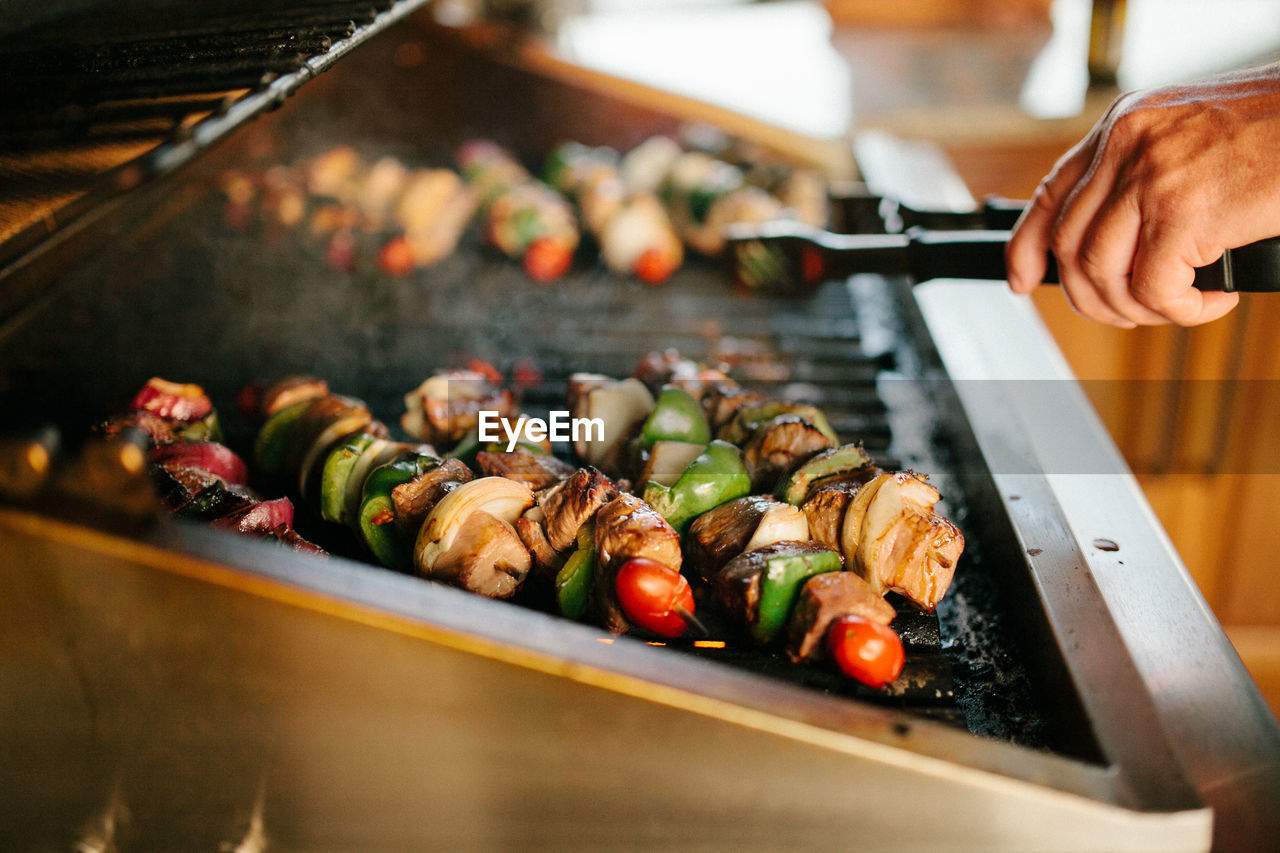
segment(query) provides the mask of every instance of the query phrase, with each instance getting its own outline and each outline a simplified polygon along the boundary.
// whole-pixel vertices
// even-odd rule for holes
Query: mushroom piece
[[[415,566],[424,576],[445,581],[491,597],[505,597],[513,594],[528,573],[531,563],[528,552],[512,524],[534,503],[533,493],[523,484],[497,477],[486,477],[463,484],[446,494],[429,513],[418,535],[415,547]]]
[[[511,523],[481,510],[470,513],[458,529],[450,547],[439,555],[432,567],[431,577],[490,598],[506,598],[511,596],[523,582],[531,567],[531,557]]]

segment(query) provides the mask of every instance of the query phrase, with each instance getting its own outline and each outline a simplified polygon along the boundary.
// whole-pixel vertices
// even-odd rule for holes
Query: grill
[[[483,133],[532,157],[563,136],[624,147],[676,125],[675,118],[521,73],[420,17],[394,28],[212,151],[197,127],[188,168],[123,193],[112,217],[86,217],[74,240],[14,244],[0,332],[0,396],[9,426],[57,424],[74,464],[76,439],[152,375],[202,383],[226,415],[241,384],[297,372],[316,373],[393,423],[404,395],[434,368],[484,358],[505,370],[532,361],[545,377],[523,400],[535,416],[560,406],[571,370],[627,375],[642,354],[674,346],[690,358],[734,357],[744,385],[820,404],[843,439],[860,439],[881,463],[929,472],[969,543],[952,591],[935,617],[904,611],[895,623],[909,650],[903,687],[883,694],[736,643],[727,625],[709,625],[724,649],[679,642],[660,650],[503,602],[489,602],[362,564],[352,544],[317,523],[298,526],[338,555],[322,562],[165,518],[139,527],[101,500],[81,506],[59,498],[0,510],[1,646],[15,651],[0,670],[4,694],[21,698],[0,715],[4,789],[19,792],[23,826],[0,821],[4,847],[100,840],[152,850],[258,843],[315,849],[646,843],[698,846],[925,846],[1003,849],[1205,849],[1213,819],[1219,844],[1245,846],[1275,830],[1256,806],[1277,789],[1276,727],[1117,462],[1114,478],[1063,479],[1034,462],[1046,437],[1027,433],[1026,403],[993,379],[1053,380],[1060,389],[1043,412],[1106,455],[1110,445],[1030,316],[993,287],[856,276],[786,300],[735,296],[718,266],[694,260],[661,289],[626,283],[581,257],[567,280],[540,287],[469,240],[442,265],[404,279],[329,270],[316,246],[225,225],[217,185],[221,171],[299,158],[340,142],[424,164],[442,163],[461,140]],[[172,95],[203,97],[285,56],[280,44],[329,48],[355,31],[354,3],[222,18],[141,39],[105,35],[79,68],[110,69],[92,103],[142,96],[141,116]],[[112,114],[78,101],[74,120],[47,122],[36,102],[13,137],[27,143],[82,136],[81,117],[110,126]],[[10,61],[54,92],[81,92],[77,79],[47,73],[59,47],[39,42]],[[1178,661],[1152,630],[1167,616],[1193,651]],[[211,52],[180,75],[167,62],[190,38]],[[1120,575],[1127,560],[1158,608],[1136,606]],[[1081,544],[1105,530],[1121,544],[1114,556]],[[250,427],[229,419],[229,443],[244,447]],[[1015,373],[991,367],[1016,353]]]

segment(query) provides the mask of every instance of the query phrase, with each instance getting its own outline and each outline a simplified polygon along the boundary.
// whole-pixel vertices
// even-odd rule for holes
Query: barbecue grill
[[[0,837],[7,850],[81,844],[87,849],[392,849],[471,846],[702,846],[1158,850],[1265,847],[1279,829],[1267,806],[1280,796],[1280,732],[1036,318],[998,285],[855,275],[785,299],[735,295],[718,265],[694,260],[660,289],[623,281],[581,257],[566,280],[543,287],[469,238],[440,266],[395,280],[367,267],[339,273],[305,242],[227,225],[217,184],[224,170],[298,159],[336,144],[438,165],[467,137],[487,135],[532,158],[561,138],[626,147],[679,124],[674,117],[523,72],[504,60],[501,40],[476,48],[402,4],[351,21],[351,4],[327,5],[323,22],[284,8],[257,19],[245,41],[231,34],[244,15],[184,27],[219,57],[172,74],[176,35],[148,40],[141,72],[132,40],[110,38],[79,70],[109,70],[93,100],[151,112],[181,91],[195,100],[156,149],[84,180],[75,204],[41,199],[55,223],[11,229],[0,301],[0,386],[10,450],[54,429],[61,438],[50,487],[0,506],[3,789],[12,793]],[[61,488],[85,478],[88,425],[116,409],[152,374],[202,384],[226,414],[245,382],[312,372],[394,422],[403,396],[433,369],[481,357],[504,369],[533,362],[544,377],[523,399],[533,415],[559,406],[571,370],[628,375],[641,355],[671,347],[692,358],[728,360],[746,386],[820,404],[843,439],[860,439],[879,460],[929,472],[970,542],[952,591],[935,617],[904,612],[895,623],[909,648],[905,678],[881,694],[729,640],[655,647],[505,602],[489,601],[367,565],[350,545],[316,527],[336,555],[326,561],[131,509],[119,495]],[[7,142],[26,152],[83,143],[86,128],[112,126],[121,113],[86,106],[77,76],[47,75],[40,43],[13,61],[73,108],[49,120],[33,100]],[[1071,467],[1055,446],[1065,438],[1089,451],[1088,469]],[[282,44],[328,53],[276,65]],[[229,441],[244,446],[250,427],[228,418]],[[209,92],[221,93],[218,110],[201,119]],[[300,84],[347,52],[326,76]]]

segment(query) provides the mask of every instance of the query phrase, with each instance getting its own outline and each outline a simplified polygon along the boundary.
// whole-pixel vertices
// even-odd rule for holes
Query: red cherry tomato
[[[642,253],[635,262],[634,271],[638,278],[646,284],[655,285],[665,282],[674,271],[675,265],[670,254],[658,249],[651,249]]]
[[[415,264],[412,248],[405,237],[397,236],[384,245],[379,253],[378,264],[382,271],[390,275],[399,276],[405,276],[413,271]]]
[[[626,561],[619,569],[614,582],[618,599],[624,613],[631,622],[661,636],[672,638],[680,636],[686,630],[686,622],[677,611],[682,610],[690,614],[694,613],[694,600],[690,584],[679,572],[655,560],[639,557]]]
[[[572,263],[572,250],[566,243],[553,238],[539,238],[530,243],[523,258],[523,265],[528,275],[536,281],[547,282],[557,279],[567,272]]]
[[[890,627],[849,614],[833,621],[827,631],[826,638],[830,654],[844,674],[869,686],[879,688],[895,680],[903,668],[905,655],[901,640]]]

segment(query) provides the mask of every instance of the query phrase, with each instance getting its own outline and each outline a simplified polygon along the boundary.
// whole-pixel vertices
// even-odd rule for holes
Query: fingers
[[[1106,156],[1106,135],[1102,135],[1083,176],[1070,190],[1060,207],[1050,233],[1050,246],[1055,256],[1064,293],[1075,311],[1086,319],[1130,329],[1139,322],[1166,322],[1161,318],[1154,318],[1127,294],[1130,270],[1140,222],[1136,208],[1127,208],[1115,194],[1115,166]]]
[[[1195,270],[1192,264],[1176,250],[1171,240],[1154,237],[1140,244],[1135,255],[1130,289],[1138,302],[1167,321],[1185,326],[1203,324],[1220,318],[1236,307],[1239,301],[1239,293],[1202,292],[1193,287]]]
[[[1025,294],[1034,290],[1044,279],[1052,238],[1064,201],[1087,171],[1093,156],[1093,139],[1092,134],[1066,154],[1037,188],[1027,208],[1017,222],[1005,251],[1008,282],[1013,292]]]
[[[1168,318],[1140,302],[1131,291],[1132,268],[1142,225],[1142,217],[1136,206],[1127,199],[1112,199],[1105,202],[1088,225],[1075,251],[1063,250],[1064,255],[1070,254],[1073,260],[1062,275],[1064,286],[1075,304],[1080,290],[1091,289],[1105,309],[1106,320],[1085,310],[1085,316],[1123,326],[1163,324],[1169,322]]]

